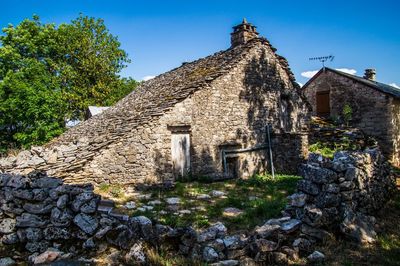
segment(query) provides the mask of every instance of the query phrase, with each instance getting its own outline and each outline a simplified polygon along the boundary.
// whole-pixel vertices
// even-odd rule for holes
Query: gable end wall
[[[351,125],[362,130],[368,135],[377,139],[385,155],[394,162],[399,160],[399,146],[400,130],[398,126],[400,110],[398,100],[394,101],[392,97],[375,89],[330,71],[323,72],[309,84],[305,90],[305,94],[312,107],[312,114],[316,116],[316,93],[319,91],[330,91],[330,99],[331,117],[337,117],[342,116],[343,107],[348,103],[351,107],[353,112]]]

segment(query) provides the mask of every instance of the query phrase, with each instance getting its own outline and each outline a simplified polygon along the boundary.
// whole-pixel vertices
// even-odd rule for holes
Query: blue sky
[[[377,68],[377,81],[400,86],[400,1],[391,0],[371,1],[367,0],[361,1],[342,0],[328,1],[290,1],[286,0],[240,1],[207,1],[162,1],[82,0],[78,1],[68,0],[22,0],[20,1],[1,1],[0,27],[5,27],[8,23],[17,24],[22,20],[36,14],[45,22],[53,22],[57,24],[69,21],[77,17],[79,13],[104,19],[112,34],[116,35],[133,61],[121,74],[140,80],[147,76],[157,75],[180,65],[185,61],[190,61],[230,47],[230,34],[232,26],[240,23],[243,17],[257,26],[260,34],[270,40],[277,49],[279,54],[287,58],[298,82],[303,83],[307,82],[307,72],[317,70],[322,66],[319,62],[309,61],[309,57],[334,54],[335,58],[333,62],[328,63],[328,67],[352,70],[362,76],[365,68]]]

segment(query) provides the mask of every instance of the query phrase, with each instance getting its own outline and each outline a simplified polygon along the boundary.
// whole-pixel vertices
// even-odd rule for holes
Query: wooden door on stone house
[[[176,132],[172,132],[171,139],[171,149],[173,172],[175,179],[180,179],[178,178],[186,177],[190,172],[190,134],[188,133]]]
[[[324,117],[328,117],[330,114],[330,95],[329,91],[322,91],[316,93],[316,112],[318,116]]]

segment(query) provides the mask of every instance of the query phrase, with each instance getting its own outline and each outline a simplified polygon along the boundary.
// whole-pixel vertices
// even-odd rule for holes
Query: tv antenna
[[[323,66],[324,69],[325,67],[325,62],[330,61],[331,63],[334,59],[334,56],[332,55],[328,55],[330,56],[325,56],[315,57],[309,58],[310,61],[314,61],[317,60],[321,62]]]

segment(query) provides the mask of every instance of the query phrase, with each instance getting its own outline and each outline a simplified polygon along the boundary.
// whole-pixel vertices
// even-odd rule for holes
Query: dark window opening
[[[226,160],[226,173],[227,177],[234,178],[238,178],[238,176],[239,162],[238,157],[227,157]]]

